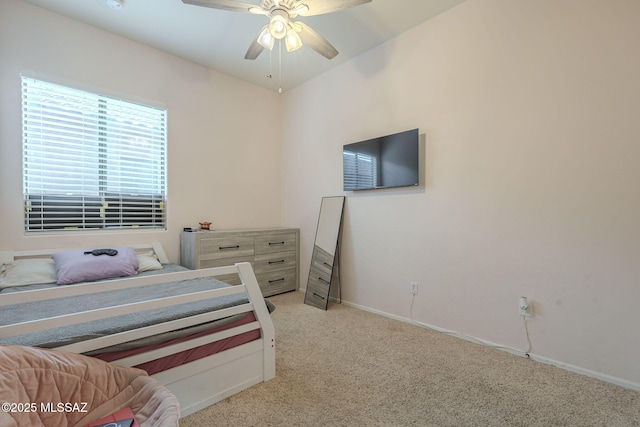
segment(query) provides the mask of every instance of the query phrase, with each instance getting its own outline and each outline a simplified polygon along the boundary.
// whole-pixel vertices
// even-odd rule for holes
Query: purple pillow
[[[129,247],[115,247],[118,252],[116,256],[102,255],[97,256],[90,254],[85,254],[86,250],[72,250],[59,252],[52,255],[55,265],[57,276],[57,285],[70,284],[104,279],[108,278],[129,276],[137,274],[138,266],[138,260],[134,249]]]

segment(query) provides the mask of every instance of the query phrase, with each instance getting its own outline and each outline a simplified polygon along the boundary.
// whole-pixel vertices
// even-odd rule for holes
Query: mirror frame
[[[335,280],[339,286],[339,274],[335,274],[337,269],[339,269],[339,246],[342,227],[345,200],[345,196],[331,196],[322,198],[309,271],[304,303],[327,311],[332,285]],[[330,219],[331,228],[328,230],[324,230],[326,221],[323,221],[328,215],[333,215]],[[340,199],[339,203],[339,207],[328,206],[329,199]],[[321,247],[318,243],[320,242],[324,244],[328,243],[331,247]],[[329,239],[319,233],[331,233]],[[335,242],[332,240],[335,232]],[[334,228],[337,223],[337,230]],[[333,212],[328,210],[333,208]],[[333,277],[337,277],[336,281]]]

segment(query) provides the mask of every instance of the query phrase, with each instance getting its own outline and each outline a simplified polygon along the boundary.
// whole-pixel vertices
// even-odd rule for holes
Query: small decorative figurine
[[[200,222],[199,224],[201,229],[206,230],[210,230],[210,228],[211,222]]]

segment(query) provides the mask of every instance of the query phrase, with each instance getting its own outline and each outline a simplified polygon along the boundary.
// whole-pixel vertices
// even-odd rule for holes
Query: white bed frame
[[[133,356],[113,362],[125,366],[133,366],[205,344],[257,329],[261,330],[261,338],[233,348],[153,375],[176,395],[181,405],[181,417],[186,416],[261,382],[267,381],[275,377],[275,336],[274,327],[251,265],[246,262],[229,266],[137,277],[131,277],[106,281],[97,286],[90,284],[67,285],[43,290],[17,292],[0,295],[0,308],[7,305],[142,286],[150,286],[161,283],[237,273],[243,284],[228,288],[216,289],[77,313],[5,326],[0,326],[0,338],[8,337],[125,314],[185,303],[201,299],[247,292],[250,303],[225,309],[69,345],[57,349],[81,353],[233,315],[253,311],[257,320],[251,323],[178,344]],[[17,259],[45,257],[64,249],[51,250],[21,251],[0,251],[0,263]],[[159,242],[146,245],[130,245],[140,252],[154,251],[162,263],[169,262]]]

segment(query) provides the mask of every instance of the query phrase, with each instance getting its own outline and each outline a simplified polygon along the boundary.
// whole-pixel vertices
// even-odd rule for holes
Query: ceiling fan
[[[260,6],[244,2],[232,0],[181,0],[186,4],[230,11],[266,15],[271,21],[263,27],[246,52],[245,59],[254,60],[265,49],[272,50],[276,40],[284,40],[287,51],[291,52],[300,48],[304,43],[328,59],[334,58],[338,53],[337,49],[322,36],[303,22],[291,20],[299,16],[310,16],[330,13],[368,3],[372,0],[261,0]]]

